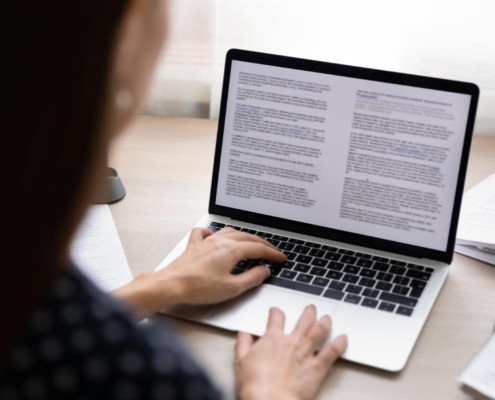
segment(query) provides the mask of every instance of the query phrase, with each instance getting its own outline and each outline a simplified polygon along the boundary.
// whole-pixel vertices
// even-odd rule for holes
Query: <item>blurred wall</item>
[[[334,62],[473,82],[480,86],[482,94],[479,107],[476,129],[477,134],[495,134],[495,24],[492,19],[495,14],[495,1],[490,0],[338,0],[171,0],[171,25],[169,41],[159,67],[151,95],[148,112],[165,115],[209,117],[218,118],[223,66],[226,51],[233,47]]]

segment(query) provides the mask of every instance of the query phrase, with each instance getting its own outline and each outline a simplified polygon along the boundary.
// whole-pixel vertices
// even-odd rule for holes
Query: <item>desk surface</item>
[[[141,272],[153,270],[191,228],[207,211],[217,121],[194,119],[166,119],[154,117],[139,117],[129,131],[117,140],[111,155],[111,166],[117,168],[127,190],[126,199],[110,207],[134,277]],[[465,399],[471,397],[458,389],[455,380],[456,376],[489,336],[495,322],[495,268],[469,258],[456,254],[447,280],[404,370],[398,373],[389,373],[342,360],[337,363],[327,378],[319,398],[346,399],[383,399],[400,398],[405,400],[430,399]],[[176,326],[185,342],[224,392],[227,399],[234,399],[232,362],[235,337],[233,333],[195,323],[175,320]],[[495,137],[474,137],[466,185],[468,190],[495,171]]]

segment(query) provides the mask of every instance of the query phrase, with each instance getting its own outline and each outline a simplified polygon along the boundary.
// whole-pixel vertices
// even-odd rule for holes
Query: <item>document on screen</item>
[[[232,61],[216,200],[219,205],[439,250],[446,248],[471,96],[460,94],[237,61]]]

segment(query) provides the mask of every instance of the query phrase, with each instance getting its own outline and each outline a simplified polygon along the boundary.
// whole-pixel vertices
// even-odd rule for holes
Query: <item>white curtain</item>
[[[374,68],[474,82],[480,86],[482,94],[479,107],[476,131],[483,134],[495,134],[495,24],[492,19],[495,14],[495,0],[232,0],[171,0],[173,7],[171,36],[154,87],[149,110],[162,115],[218,117],[225,53],[232,47]]]
[[[216,0],[168,0],[170,13],[169,20],[168,39],[158,66],[146,112],[157,115],[183,117],[196,117],[209,118],[210,103],[214,61],[214,53],[216,26]]]

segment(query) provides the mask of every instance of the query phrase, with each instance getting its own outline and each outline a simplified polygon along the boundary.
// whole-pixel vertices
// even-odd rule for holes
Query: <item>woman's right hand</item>
[[[267,259],[277,263],[285,262],[287,257],[274,246],[261,238],[244,232],[240,232],[231,228],[225,228],[213,234],[206,228],[194,228],[191,232],[188,244],[183,254],[167,267],[156,272],[141,275],[125,286],[112,293],[129,305],[139,317],[144,318],[156,312],[179,304],[198,305],[215,304],[233,298],[250,289],[259,285],[270,276],[270,268],[264,265],[256,266],[241,274],[233,275],[231,273],[236,264],[243,259]]]
[[[239,332],[236,347],[235,371],[236,375],[236,387],[239,397],[243,400],[308,400],[314,398],[331,366],[343,353],[347,346],[347,336],[340,336],[328,343],[317,353],[315,352],[327,338],[331,327],[331,320],[329,316],[324,316],[317,322],[316,317],[316,307],[311,305],[304,310],[293,332],[288,335],[284,334],[285,315],[279,308],[271,308],[266,333],[254,344],[252,336],[246,333]]]

